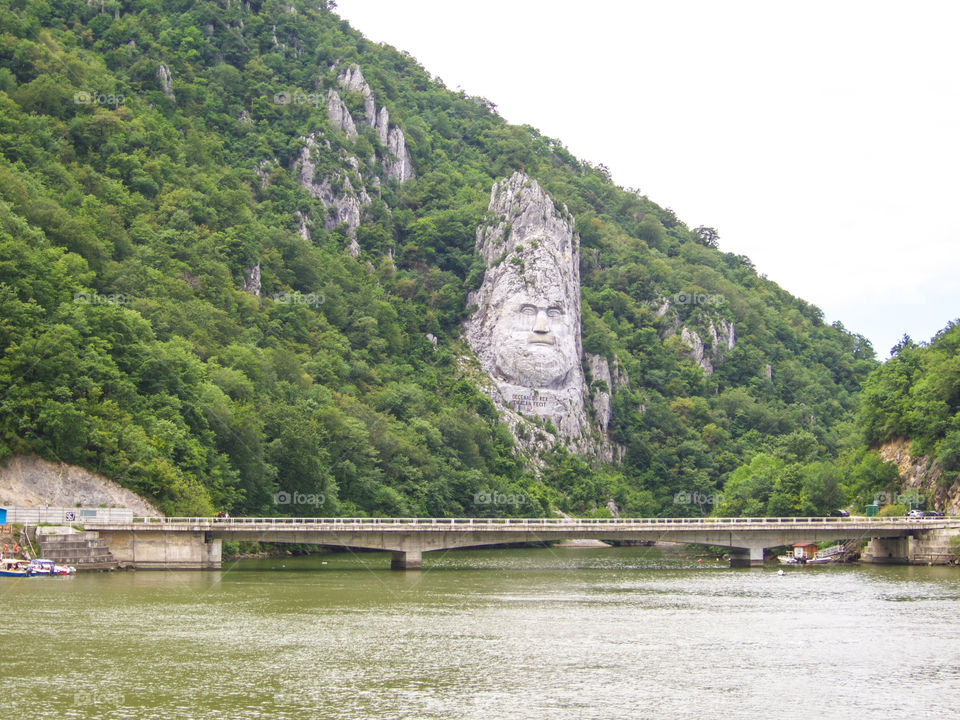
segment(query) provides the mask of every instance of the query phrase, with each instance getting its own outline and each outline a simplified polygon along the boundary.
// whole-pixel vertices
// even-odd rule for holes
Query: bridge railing
[[[717,517],[695,518],[418,518],[414,517],[402,518],[292,517],[133,517],[131,523],[147,525],[171,525],[238,526],[250,525],[263,526],[341,526],[345,527],[416,526],[467,528],[474,526],[547,527],[583,527],[614,526],[619,528],[638,526],[691,526],[704,527],[738,525],[781,525],[816,524],[831,525],[857,523],[898,523],[909,524],[951,522],[951,518],[928,518],[924,519],[856,516],[842,517],[747,517],[721,518]],[[98,524],[96,520],[84,524]]]

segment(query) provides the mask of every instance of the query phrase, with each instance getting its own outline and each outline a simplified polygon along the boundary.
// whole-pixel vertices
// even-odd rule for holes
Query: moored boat
[[[7,558],[0,561],[0,577],[29,577],[34,574],[30,568],[29,561],[16,558]]]
[[[76,573],[75,567],[56,565],[53,560],[45,559],[34,559],[30,561],[30,566],[36,575],[52,576],[55,575],[71,575]]]

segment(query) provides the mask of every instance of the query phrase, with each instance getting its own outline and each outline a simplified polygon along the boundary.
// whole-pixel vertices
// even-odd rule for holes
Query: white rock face
[[[605,383],[607,390],[592,388],[592,402],[596,415],[597,421],[602,431],[606,433],[612,415],[611,394],[613,387],[613,381],[608,362],[606,357],[589,353],[585,355],[591,379],[591,384],[599,382]]]
[[[337,78],[339,85],[348,92],[353,92],[360,93],[364,100],[365,118],[368,125],[375,126],[376,122],[376,117],[375,100],[371,89],[362,74],[360,67],[356,64],[352,64],[340,72]]]
[[[382,165],[384,179],[401,183],[415,176],[411,157],[407,148],[403,131],[399,127],[390,125],[390,117],[387,108],[383,105],[377,112],[375,97],[359,66],[354,63],[348,67],[341,69],[337,76],[337,82],[344,91],[360,93],[364,100],[364,111],[366,124],[375,129],[380,144],[385,150]],[[336,90],[329,90],[327,98],[328,116],[332,127],[343,130],[351,140],[357,136],[356,124]]]
[[[612,418],[612,395],[616,389],[627,384],[625,375],[620,375],[618,361],[614,360],[612,367],[605,356],[586,353],[585,356],[591,381],[590,394],[596,423],[599,427],[599,439],[595,439],[594,446],[597,455],[602,461],[609,462],[622,460],[625,449],[611,440],[609,433],[609,424]],[[606,385],[606,391],[596,384],[600,381]]]
[[[56,507],[74,507],[78,505],[86,507],[121,507],[133,509],[135,515],[154,517],[162,515],[159,510],[146,500],[109,479],[80,467],[59,463],[52,463],[33,456],[14,456],[0,466],[0,506],[41,507],[45,505]]]
[[[304,240],[310,241],[311,237],[309,229],[305,215],[301,211],[297,210],[296,214],[299,236]]]
[[[392,158],[384,161],[384,168],[387,180],[394,180],[401,183],[414,177],[411,158],[405,144],[405,136],[399,127],[394,126],[390,129],[387,144],[387,149]]]
[[[329,143],[322,146],[318,141],[319,137],[315,134],[303,139],[305,143],[300,155],[294,163],[294,169],[299,184],[305,188],[329,210],[324,224],[327,229],[332,229],[344,222],[348,226],[348,233],[353,235],[360,223],[363,207],[371,203],[371,199],[364,188],[355,189],[349,177],[339,172],[335,179],[340,186],[340,190],[334,193],[333,184],[330,178],[323,178],[319,182],[315,180],[316,166],[316,153],[329,150]]]
[[[376,118],[375,125],[380,144],[384,147],[387,147],[388,143],[389,125],[389,113],[386,107],[381,107],[380,111]]]
[[[258,263],[246,269],[244,273],[245,277],[244,286],[244,291],[258,298],[261,290],[261,268],[259,263]]]
[[[494,403],[502,410],[549,419],[572,450],[583,453],[591,448],[593,434],[583,405],[587,390],[581,366],[581,311],[578,245],[572,218],[565,207],[559,211],[536,181],[519,172],[493,185],[489,207],[493,220],[477,229],[476,247],[488,266],[481,287],[467,299],[469,304],[478,306],[465,325],[466,340],[495,384]]]
[[[680,337],[690,348],[690,359],[702,367],[706,375],[711,375],[714,371],[715,365],[721,362],[725,354],[735,347],[735,328],[733,323],[725,320],[720,320],[717,327],[713,321],[709,321],[708,330],[709,337],[712,341],[711,349],[707,351],[704,343],[697,332],[686,327],[682,328]]]
[[[331,127],[342,131],[351,139],[357,137],[357,131],[352,116],[340,97],[336,90],[331,89],[328,93],[327,98],[327,107],[328,117]]]
[[[171,100],[175,100],[175,96],[172,89],[172,77],[169,69],[165,64],[161,64],[158,69],[157,74],[159,80],[165,96]]]

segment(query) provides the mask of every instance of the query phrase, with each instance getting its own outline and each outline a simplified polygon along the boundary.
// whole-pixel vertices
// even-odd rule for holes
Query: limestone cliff
[[[624,448],[610,440],[609,426],[612,416],[612,397],[616,389],[629,383],[626,376],[620,372],[616,358],[611,365],[605,356],[586,353],[586,358],[590,383],[589,387],[591,402],[594,412],[594,422],[599,430],[599,437],[595,438],[598,458],[606,462],[622,461]]]
[[[492,382],[490,392],[494,402],[513,429],[519,443],[529,449],[540,441],[540,434],[523,429],[520,416],[539,419],[545,431],[562,439],[572,451],[612,460],[615,454],[606,437],[609,399],[597,396],[595,408],[600,407],[601,423],[591,423],[585,404],[591,397],[582,368],[579,248],[573,219],[566,207],[558,207],[533,178],[518,172],[492,186],[487,220],[476,231],[476,248],[487,266],[481,287],[468,298],[468,305],[476,307],[464,326],[465,337]],[[613,390],[611,379],[606,392]]]
[[[349,139],[357,138],[357,130],[351,114],[336,90],[331,89],[328,93],[327,98],[327,109],[329,124],[333,128],[344,132]]]
[[[689,359],[701,367],[706,375],[711,375],[724,358],[736,345],[736,331],[734,323],[719,316],[717,311],[699,307],[685,322],[670,299],[661,298],[649,303],[656,317],[661,323],[660,337],[664,339],[676,335],[687,346]],[[676,297],[681,298],[680,304],[684,303],[684,298],[701,297],[695,294],[678,293]],[[717,296],[707,296],[713,305]],[[686,322],[698,327],[700,331],[688,326]]]
[[[381,148],[379,165],[376,158],[359,158],[344,149],[333,163],[329,157],[334,151],[329,141],[319,131],[301,139],[304,144],[292,167],[299,184],[310,192],[327,210],[324,225],[328,230],[344,223],[351,238],[349,249],[353,255],[361,250],[353,238],[362,219],[364,207],[371,204],[370,192],[376,193],[381,184],[381,173],[384,180],[402,183],[415,176],[404,133],[397,125],[391,125],[387,107],[376,108],[376,99],[359,66],[352,64],[339,70],[335,78],[342,92],[359,94],[364,101],[364,124],[374,129]],[[330,130],[344,133],[348,140],[355,140],[359,134],[357,123],[340,93],[332,87],[326,94],[327,121]],[[297,221],[302,236],[307,233],[306,225],[301,219]],[[332,73],[338,69],[335,64],[330,69]],[[330,168],[317,173],[319,167]]]
[[[175,100],[176,98],[172,88],[172,76],[170,71],[166,64],[161,64],[158,69],[157,74],[158,79],[160,82],[162,90],[165,96],[171,100]]]
[[[721,319],[715,326],[713,320],[708,321],[706,338],[710,341],[706,344],[697,332],[686,327],[682,327],[680,337],[690,348],[690,359],[701,367],[706,375],[714,373],[715,365],[722,361],[724,355],[736,346],[734,323]]]
[[[0,466],[0,506],[40,507],[47,505],[54,507],[114,507],[131,508],[137,516],[161,516],[160,510],[138,495],[122,487],[115,482],[85,469],[62,463],[52,463],[36,457],[14,456]]]
[[[903,493],[918,493],[928,500],[929,506],[922,507],[923,510],[939,510],[949,515],[960,515],[960,474],[954,472],[946,476],[938,462],[924,456],[911,456],[910,451],[910,442],[904,438],[886,443],[878,449],[884,461],[896,463],[901,479]]]
[[[338,84],[348,92],[359,93],[363,98],[364,102],[365,118],[368,125],[375,126],[376,122],[376,114],[375,99],[370,87],[357,64],[351,64],[340,72],[337,77]]]
[[[320,152],[330,152],[330,143],[325,141],[320,142],[320,135],[315,133],[303,139],[304,145],[299,156],[294,163],[294,170],[299,184],[310,192],[328,211],[324,224],[329,230],[343,223],[347,225],[348,232],[352,235],[360,224],[363,206],[370,205],[371,201],[359,173],[359,165],[354,158],[345,158],[346,164],[353,168],[353,172],[337,171],[330,177],[316,178]],[[353,186],[355,181],[358,187]]]

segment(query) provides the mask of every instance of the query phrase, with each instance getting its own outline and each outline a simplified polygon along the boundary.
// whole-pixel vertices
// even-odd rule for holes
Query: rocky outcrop
[[[171,100],[175,100],[175,95],[172,89],[172,77],[169,69],[165,64],[161,64],[158,69],[157,76],[160,82],[162,90],[165,96]]]
[[[612,416],[611,396],[613,381],[608,362],[606,357],[589,353],[585,355],[591,380],[591,391],[592,403],[595,413],[596,420],[602,430],[605,434]]]
[[[690,359],[701,367],[706,375],[711,375],[714,371],[716,364],[722,361],[724,355],[735,347],[735,328],[733,323],[721,319],[716,325],[712,320],[708,323],[707,336],[710,342],[708,347],[697,332],[684,326],[681,330],[680,339],[690,347]]]
[[[327,95],[327,107],[328,119],[331,127],[344,132],[349,139],[356,138],[358,134],[352,116],[336,90],[331,89]]]
[[[359,173],[352,173],[360,186],[356,188],[345,171],[337,172],[333,179],[326,177],[316,180],[317,153],[331,150],[328,142],[320,143],[320,135],[314,134],[303,139],[304,145],[298,158],[294,163],[294,170],[299,184],[310,192],[329,211],[324,223],[327,230],[346,223],[350,235],[354,234],[361,221],[362,209],[372,201],[361,183]],[[357,168],[355,157],[352,167]]]
[[[135,516],[161,516],[160,511],[143,498],[113,481],[82,468],[62,463],[54,463],[30,456],[15,456],[0,467],[0,506],[41,507],[48,505],[52,507],[115,507],[132,509]]]
[[[310,240],[311,236],[306,217],[301,210],[296,211],[297,227],[299,236],[304,240]]]
[[[910,440],[898,439],[882,445],[878,451],[884,460],[896,464],[901,480],[902,493],[911,496],[916,492],[926,500],[923,510],[939,510],[948,515],[960,515],[960,473],[954,471],[952,480],[948,477],[944,483],[944,471],[938,462],[925,456],[912,456],[910,452]],[[887,498],[891,501],[896,498]]]
[[[465,337],[492,382],[491,397],[512,428],[519,444],[528,448],[550,441],[543,432],[522,430],[521,415],[538,419],[547,435],[553,436],[552,429],[575,453],[598,454],[604,432],[590,422],[585,406],[589,393],[581,366],[581,311],[578,240],[574,231],[574,221],[566,207],[558,207],[536,181],[519,172],[494,184],[488,209],[488,220],[476,230],[476,249],[487,265],[481,287],[468,297],[468,305],[476,307],[464,326]]]
[[[257,263],[244,271],[245,280],[244,283],[244,291],[258,298],[261,290],[261,271],[260,264]]]
[[[590,380],[590,396],[594,414],[594,419],[599,431],[598,457],[605,462],[619,461],[623,457],[624,449],[612,441],[609,434],[609,424],[612,418],[612,396],[616,388],[626,385],[626,379],[620,375],[618,365],[615,359],[612,367],[605,356],[586,353],[585,358],[587,363]]]
[[[385,179],[401,183],[414,177],[412,162],[402,129],[395,125],[391,127],[387,108],[383,105],[377,112],[375,97],[358,64],[352,64],[339,72],[337,76],[338,85],[346,92],[359,93],[363,99],[366,124],[375,129],[380,144],[384,150],[382,165]],[[328,115],[332,126],[341,129],[351,138],[356,137],[356,128],[352,117],[337,92],[332,89],[328,95]]]
[[[352,64],[339,73],[337,79],[339,85],[348,92],[358,93],[363,97],[364,103],[365,118],[368,125],[372,127],[376,125],[377,116],[374,96],[370,87],[363,76],[361,70],[357,64]]]
[[[384,160],[384,171],[387,179],[401,183],[414,177],[411,157],[406,147],[404,134],[399,127],[393,126],[389,131],[386,145],[388,156]]]

